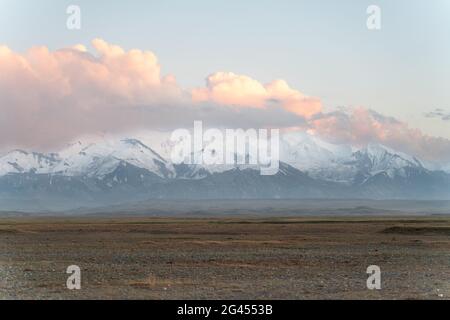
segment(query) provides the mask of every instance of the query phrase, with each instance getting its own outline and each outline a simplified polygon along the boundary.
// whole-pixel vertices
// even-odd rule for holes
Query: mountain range
[[[450,173],[442,169],[438,170],[424,163],[419,159],[379,144],[370,144],[362,148],[329,143],[309,134],[296,132],[282,135],[280,143],[280,166],[277,174],[267,176],[261,175],[256,165],[207,165],[175,164],[170,161],[171,142],[166,138],[150,140],[150,143],[134,138],[117,138],[77,141],[54,153],[43,153],[20,150],[13,150],[0,157],[0,205],[2,210],[53,210],[112,205],[157,199],[358,199],[410,199],[443,200],[450,199]]]

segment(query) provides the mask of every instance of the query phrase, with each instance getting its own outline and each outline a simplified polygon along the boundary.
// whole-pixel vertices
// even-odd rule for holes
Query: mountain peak
[[[375,164],[383,164],[388,166],[401,167],[418,167],[423,168],[422,164],[416,157],[408,155],[402,152],[397,151],[384,145],[377,143],[369,143],[366,148],[362,149],[362,153],[367,154]]]
[[[125,139],[120,140],[127,145],[130,145],[135,147],[139,147],[149,151],[150,152],[160,161],[166,163],[164,162],[168,162],[163,158],[155,151],[151,148],[139,140],[134,138],[127,138]]]

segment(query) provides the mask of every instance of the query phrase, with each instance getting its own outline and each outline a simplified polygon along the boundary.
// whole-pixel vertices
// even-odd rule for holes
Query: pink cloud
[[[192,95],[194,101],[211,101],[219,104],[255,108],[264,108],[275,101],[288,111],[302,116],[309,117],[321,111],[322,107],[319,99],[306,96],[300,92],[291,88],[284,80],[275,80],[270,83],[265,85],[245,75],[239,75],[229,72],[217,72],[207,77],[206,83],[206,87],[194,89]]]
[[[364,146],[371,142],[380,143],[398,150],[420,157],[421,159],[430,160],[443,159],[450,162],[450,140],[437,137],[432,137],[423,133],[421,130],[409,127],[407,123],[399,121],[394,118],[384,116],[374,111],[361,107],[344,112],[340,111],[324,114],[320,114],[309,121],[310,131],[330,141],[337,143],[349,143],[355,146]]]
[[[144,125],[136,109],[139,105],[174,105],[182,103],[185,93],[177,86],[174,76],[161,76],[161,69],[156,57],[152,52],[133,49],[128,51],[96,38],[92,43],[97,55],[87,54],[85,46],[77,45],[72,48],[52,51],[43,46],[30,48],[25,54],[15,53],[5,46],[0,46],[0,107],[3,115],[0,121],[0,146],[10,145],[31,146],[47,146],[74,138],[78,135],[103,130],[122,130],[138,125]]]

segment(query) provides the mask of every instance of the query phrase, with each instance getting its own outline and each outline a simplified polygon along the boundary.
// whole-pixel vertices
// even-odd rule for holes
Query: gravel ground
[[[0,299],[450,299],[450,219],[442,217],[420,217],[294,218],[204,218],[200,219],[123,217],[115,218],[4,218],[0,220]],[[382,290],[368,290],[366,268],[370,265],[379,265],[382,273]],[[81,269],[81,290],[68,290],[66,268],[70,265],[78,265]]]

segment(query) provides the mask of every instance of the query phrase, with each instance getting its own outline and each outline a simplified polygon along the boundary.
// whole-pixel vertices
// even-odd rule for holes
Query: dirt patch
[[[382,233],[393,234],[416,235],[436,234],[441,235],[446,235],[450,236],[450,227],[421,227],[399,226],[393,226],[395,227],[390,227],[383,230]]]

